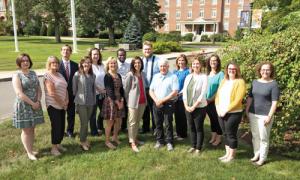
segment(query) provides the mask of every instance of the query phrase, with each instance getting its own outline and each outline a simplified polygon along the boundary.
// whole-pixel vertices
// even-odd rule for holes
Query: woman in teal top
[[[210,141],[208,142],[214,146],[220,145],[219,144],[221,143],[222,131],[219,124],[218,119],[218,117],[214,101],[216,92],[217,92],[219,86],[224,77],[224,73],[221,70],[221,62],[219,56],[215,54],[213,54],[207,61],[206,63],[208,79],[208,83],[207,92],[206,96],[208,105],[206,111],[209,117],[211,126],[212,135]]]
[[[182,139],[187,137],[187,122],[185,114],[183,101],[182,98],[182,92],[181,92],[183,88],[185,79],[190,72],[189,68],[187,66],[188,63],[187,58],[184,54],[182,54],[177,57],[176,62],[177,70],[174,71],[174,74],[177,76],[179,84],[178,99],[175,104],[175,120],[176,126],[177,140],[182,140]]]

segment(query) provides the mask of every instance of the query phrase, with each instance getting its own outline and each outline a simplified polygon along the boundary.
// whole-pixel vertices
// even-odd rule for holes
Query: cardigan
[[[75,96],[74,103],[78,105],[95,105],[96,103],[96,94],[95,79],[95,75],[93,74],[88,77],[86,75],[82,74],[77,71],[74,76],[73,79],[73,95]]]
[[[124,85],[125,97],[127,104],[128,107],[131,108],[137,109],[139,105],[140,93],[141,92],[139,84],[139,80],[137,76],[135,76],[131,71],[127,73],[125,78]],[[143,82],[144,96],[146,97],[146,93],[145,89],[146,83],[145,75],[142,71],[141,73],[142,80]],[[147,99],[146,98],[146,103],[147,103]]]
[[[110,73],[106,73],[106,75],[104,77],[104,83],[106,91],[106,95],[114,101],[117,100],[115,94],[114,90],[115,91],[113,78],[111,74]],[[122,79],[121,75],[117,73],[117,74],[121,81],[120,93],[121,97],[124,97],[124,91],[122,83]]]
[[[229,113],[231,112],[238,111],[243,109],[242,104],[243,99],[246,93],[246,85],[244,80],[242,79],[236,79],[233,84],[233,85],[230,96],[230,103],[228,108],[227,109]],[[220,94],[220,90],[224,84],[225,81],[228,81],[225,79],[223,79],[218,89],[215,100],[216,107],[218,108],[220,97],[221,96],[227,96],[224,94]]]
[[[208,79],[206,74],[201,74],[197,75],[189,74],[186,78],[184,82],[184,86],[182,91],[183,93],[183,101],[186,102],[187,102],[187,88],[191,80],[193,79],[195,80],[195,84],[192,93],[192,99],[193,103],[191,104],[195,104],[197,101],[201,103],[197,106],[199,107],[203,107],[207,106],[206,96],[207,86]]]

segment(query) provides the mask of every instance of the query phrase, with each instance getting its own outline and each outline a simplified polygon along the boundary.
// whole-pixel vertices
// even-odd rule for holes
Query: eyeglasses
[[[50,62],[50,64],[58,64],[58,62]]]
[[[21,62],[29,62],[29,60],[25,59],[27,60],[21,60]]]
[[[234,68],[228,68],[228,70],[232,71],[236,71],[238,69]]]

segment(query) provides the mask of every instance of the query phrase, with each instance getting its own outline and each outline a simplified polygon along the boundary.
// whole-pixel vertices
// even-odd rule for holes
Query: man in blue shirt
[[[163,124],[165,121],[166,131],[166,136],[167,150],[172,152],[173,148],[173,126],[172,122],[173,120],[174,104],[178,94],[179,86],[178,79],[176,75],[169,72],[169,64],[167,60],[161,60],[158,62],[160,73],[154,75],[153,79],[151,83],[149,93],[153,101],[153,110],[156,127],[155,131],[156,133],[156,139],[157,141],[154,147],[157,149],[161,148],[165,144],[164,133],[164,129]]]
[[[150,131],[150,111],[151,113],[152,125],[152,129],[155,135],[155,123],[153,113],[153,107],[152,109],[153,102],[149,94],[149,87],[155,74],[159,73],[159,68],[158,64],[159,58],[153,54],[153,47],[151,42],[147,41],[146,40],[143,44],[143,53],[144,57],[142,58],[144,67],[143,70],[143,71],[146,75],[146,82],[147,80],[145,87],[146,87],[147,105],[144,112],[143,119],[143,123],[141,133],[146,133]]]

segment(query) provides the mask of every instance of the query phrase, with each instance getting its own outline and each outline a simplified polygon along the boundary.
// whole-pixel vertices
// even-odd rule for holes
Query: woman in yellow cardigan
[[[225,146],[226,154],[218,159],[222,162],[227,163],[233,160],[235,156],[238,142],[237,141],[237,134],[239,123],[241,122],[243,109],[242,106],[242,101],[245,95],[246,90],[246,86],[244,81],[241,76],[240,68],[236,63],[232,62],[226,65],[225,73],[225,77],[221,83],[218,89],[216,96],[215,102],[217,111],[219,118],[219,123],[222,129],[225,140]]]

